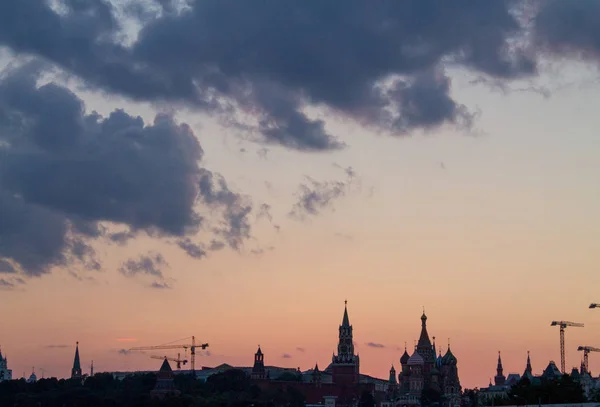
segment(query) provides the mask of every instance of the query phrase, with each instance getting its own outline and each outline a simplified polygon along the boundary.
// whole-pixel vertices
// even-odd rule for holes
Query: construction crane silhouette
[[[154,355],[150,356],[151,358],[171,361],[176,363],[176,366],[179,371],[181,368],[181,364],[185,365],[185,364],[189,363],[187,359],[181,359],[180,357],[180,353],[177,353],[177,358],[173,358],[165,356],[158,356]]]
[[[565,342],[564,337],[565,333],[564,332],[567,327],[584,327],[584,324],[580,323],[576,323],[567,321],[552,321],[551,326],[559,326],[560,330],[560,345],[561,367],[561,372],[565,375]]]
[[[196,344],[195,336],[191,336],[191,344],[169,344],[154,346],[136,347],[128,349],[131,351],[157,350],[172,349],[183,349],[186,351],[190,348],[190,361],[192,373],[195,373],[195,361],[196,349],[199,348],[203,350],[210,346],[208,343],[200,344]],[[189,337],[174,341],[176,342],[189,339]]]
[[[589,346],[579,346],[577,350],[579,351],[583,351],[584,360],[583,358],[583,360],[585,372],[581,372],[584,373],[589,373],[589,369],[588,356],[590,352],[600,352],[600,348],[593,347]]]

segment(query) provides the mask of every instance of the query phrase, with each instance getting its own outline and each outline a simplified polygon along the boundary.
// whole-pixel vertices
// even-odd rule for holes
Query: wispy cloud
[[[298,347],[295,349],[299,352],[303,353],[307,350],[306,349],[302,347]]]
[[[283,359],[291,359],[292,357],[293,356],[287,353],[284,353],[282,356]]]
[[[368,347],[382,349],[380,348],[385,348],[386,346],[380,343],[371,342],[367,342],[366,344]]]
[[[135,342],[139,340],[137,338],[129,337],[124,337],[122,338],[116,338],[115,341],[120,342]]]
[[[166,282],[153,281],[150,285],[151,288],[163,290],[164,289],[170,289],[172,288],[170,284]]]
[[[53,344],[45,346],[45,348],[53,349],[57,349],[70,348],[71,346],[72,345],[60,344]]]

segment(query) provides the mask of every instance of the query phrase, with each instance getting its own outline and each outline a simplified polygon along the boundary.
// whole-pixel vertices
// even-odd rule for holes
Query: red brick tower
[[[353,329],[349,321],[347,306],[347,301],[345,301],[345,307],[342,324],[339,326],[339,331],[338,354],[333,356],[331,368],[333,384],[344,385],[351,386],[359,383],[359,356],[354,354]]]

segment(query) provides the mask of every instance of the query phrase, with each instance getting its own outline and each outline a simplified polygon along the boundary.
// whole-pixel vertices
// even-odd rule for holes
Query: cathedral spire
[[[421,317],[422,328],[421,329],[421,333],[418,341],[418,345],[421,347],[426,346],[430,347],[432,345],[431,344],[427,330],[426,321],[427,321],[427,317],[423,308],[423,313]]]
[[[73,365],[72,369],[71,378],[80,378],[82,377],[82,373],[80,361],[79,351],[78,346],[78,342],[76,342],[76,348]]]

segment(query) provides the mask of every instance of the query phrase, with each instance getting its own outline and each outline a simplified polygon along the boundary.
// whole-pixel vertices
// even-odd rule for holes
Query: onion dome
[[[449,347],[448,349],[442,360],[442,363],[445,365],[454,365],[457,363],[457,359],[456,358],[451,351]]]
[[[409,366],[420,365],[424,365],[424,360],[422,356],[417,352],[415,351],[412,356],[411,355],[407,363]]]
[[[410,356],[407,352],[406,347],[404,353],[401,357],[400,360],[401,365],[406,365],[410,357]]]

